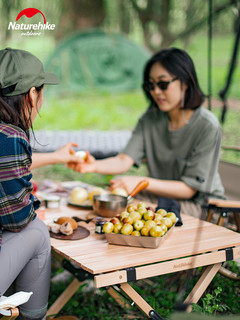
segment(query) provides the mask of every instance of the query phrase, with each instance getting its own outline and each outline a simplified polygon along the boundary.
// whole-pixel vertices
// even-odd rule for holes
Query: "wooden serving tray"
[[[175,224],[167,231],[167,232],[164,236],[160,237],[140,236],[135,236],[127,235],[112,233],[105,233],[105,236],[109,244],[138,247],[149,248],[158,248],[160,244],[162,244],[169,236],[171,234]]]
[[[59,233],[57,233],[57,234],[50,231],[50,237],[62,240],[77,240],[86,238],[90,233],[90,231],[85,228],[81,226],[77,226],[79,227],[75,230],[73,232],[71,235],[66,235]]]

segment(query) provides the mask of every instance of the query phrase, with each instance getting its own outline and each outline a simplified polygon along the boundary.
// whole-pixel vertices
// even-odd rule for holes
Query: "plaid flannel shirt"
[[[31,221],[36,217],[35,211],[39,206],[40,201],[31,194],[33,188],[31,182],[32,175],[30,171],[32,150],[28,139],[24,131],[15,126],[2,123],[0,123],[0,248],[1,250],[2,238],[2,230],[7,230],[13,232],[20,232]]]

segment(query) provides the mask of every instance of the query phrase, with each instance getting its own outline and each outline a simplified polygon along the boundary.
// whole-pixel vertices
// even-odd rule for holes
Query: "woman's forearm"
[[[33,153],[32,156],[32,162],[31,169],[35,169],[46,165],[55,164],[59,162],[59,160],[58,156],[54,153]]]
[[[147,189],[148,191],[158,195],[161,196],[170,198],[181,199],[189,199],[193,197],[196,192],[196,190],[187,185],[185,182],[181,181],[165,180],[161,180],[152,178],[148,178],[149,182],[149,185]]]
[[[81,160],[79,158],[76,154],[75,156],[75,150],[74,152],[73,147],[77,147],[78,145],[72,142],[70,142],[57,149],[56,151],[48,153],[33,153],[32,156],[32,164],[31,169],[34,169],[42,166],[55,164],[60,163],[66,163],[73,162],[79,163],[77,162]]]
[[[96,163],[96,171],[97,173],[106,174],[111,174],[113,175],[125,173],[127,171],[128,171],[133,164],[133,159],[130,157],[124,154],[118,154],[120,155],[114,157],[108,158],[101,160],[97,160]]]

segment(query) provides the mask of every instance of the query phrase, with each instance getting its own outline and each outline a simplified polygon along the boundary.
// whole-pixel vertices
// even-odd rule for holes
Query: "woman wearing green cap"
[[[0,271],[0,294],[9,295],[15,292],[24,291],[33,293],[28,302],[19,306],[20,312],[18,319],[32,320],[37,319],[45,319],[47,309],[50,279],[51,250],[48,230],[45,224],[35,216],[40,202],[31,193],[33,188],[31,181],[32,175],[30,170],[32,163],[32,152],[29,139],[29,130],[43,103],[43,85],[48,84],[55,85],[60,81],[56,75],[44,72],[43,66],[40,60],[33,55],[26,51],[7,48],[0,51]],[[69,161],[74,161],[74,157],[69,154]],[[71,150],[71,143],[64,149]]]

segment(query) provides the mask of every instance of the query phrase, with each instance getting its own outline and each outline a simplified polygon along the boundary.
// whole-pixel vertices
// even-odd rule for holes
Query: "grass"
[[[112,130],[131,129],[136,124],[137,119],[146,107],[146,101],[141,91],[136,92],[120,93],[113,94],[109,93],[100,93],[94,92],[91,94],[80,95],[76,96],[52,97],[46,96],[45,104],[40,111],[40,117],[37,118],[34,124],[35,130],[43,129],[50,130],[79,130],[83,129],[98,130]]]

